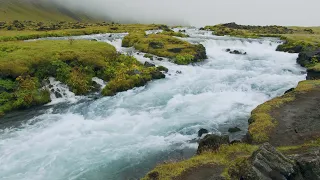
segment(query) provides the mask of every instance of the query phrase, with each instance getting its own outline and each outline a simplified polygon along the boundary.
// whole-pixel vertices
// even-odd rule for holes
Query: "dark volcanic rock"
[[[241,129],[237,127],[233,127],[235,128],[229,128],[228,131],[229,133],[233,133],[241,131]]]
[[[169,71],[168,68],[167,68],[163,66],[159,66],[156,68],[160,71],[163,71],[167,73]]]
[[[295,179],[297,171],[296,170],[297,168],[294,162],[293,162],[282,154],[269,144],[265,143],[255,152],[253,154],[249,159],[245,159],[238,161],[234,167],[229,169],[229,173],[232,179],[260,180],[280,180]]]
[[[235,165],[230,168],[228,172],[232,179],[261,180],[320,180],[320,161],[319,152],[320,148],[313,149],[311,152],[298,154],[291,157],[287,157],[278,151],[272,146],[268,143],[264,143],[257,151],[255,151],[249,159],[242,159],[234,164]]]
[[[223,144],[228,144],[230,143],[229,138],[229,136],[222,136],[210,134],[209,134],[204,137],[204,138],[200,140],[197,152],[199,154],[205,151],[212,150],[210,151],[214,151],[216,150]]]
[[[319,62],[320,58],[320,49],[315,50],[309,49],[311,50],[306,50],[302,52],[300,52],[297,59],[297,63],[304,67],[312,62],[312,58],[314,58],[315,57]]]
[[[320,178],[320,161],[319,152],[319,148],[312,151],[314,152],[310,152],[299,155],[297,155],[294,159],[296,162],[298,166],[303,178],[307,180],[319,180]]]
[[[309,80],[315,80],[320,79],[320,72],[319,71],[315,71],[315,70],[310,69],[307,71],[307,75],[306,79]]]
[[[156,71],[151,74],[152,75],[152,79],[162,79],[166,77],[164,73],[163,75],[163,73],[159,71]]]
[[[206,134],[210,132],[206,129],[202,128],[198,131],[198,137],[200,137],[204,134]]]
[[[228,48],[228,49],[225,50],[225,51],[230,53],[231,54],[241,55],[245,55],[248,53],[246,52],[242,52],[239,50],[232,50]]]
[[[290,88],[289,90],[285,91],[284,95],[285,94],[286,94],[293,91],[295,88]]]
[[[146,61],[144,64],[145,67],[155,67],[155,64],[151,63],[150,63]]]

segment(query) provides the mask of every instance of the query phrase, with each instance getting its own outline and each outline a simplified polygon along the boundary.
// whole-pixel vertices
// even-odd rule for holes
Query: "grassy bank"
[[[89,23],[76,23],[68,22],[48,23],[21,21],[16,22],[5,22],[5,24],[0,25],[0,42],[23,40],[34,39],[46,37],[58,37],[69,36],[86,35],[104,33],[121,33],[138,31],[143,31],[155,29],[158,29],[159,25],[130,24],[126,25],[107,23],[97,23],[93,24]]]
[[[58,80],[68,85],[73,92],[78,95],[90,93],[95,90],[94,84],[91,78],[98,77],[109,82],[103,91],[103,95],[110,96],[122,91],[125,91],[134,87],[145,85],[149,80],[162,78],[165,76],[155,67],[148,68],[144,66],[133,57],[119,54],[113,46],[106,43],[91,41],[80,40],[64,41],[51,41],[45,40],[41,41],[21,42],[23,41],[0,43],[0,91],[1,95],[0,106],[0,114],[16,109],[28,108],[32,106],[46,103],[50,101],[48,90],[43,88],[45,81],[48,77],[54,77]]]
[[[189,64],[194,62],[198,62],[207,58],[205,49],[203,45],[194,45],[187,42],[171,36],[175,34],[170,33],[166,34],[167,33],[154,34],[146,35],[144,31],[136,31],[138,32],[133,32],[128,35],[123,39],[122,44],[123,47],[133,47],[138,50],[143,52],[152,54],[163,57],[167,57],[173,59],[173,62],[177,64],[184,65]]]

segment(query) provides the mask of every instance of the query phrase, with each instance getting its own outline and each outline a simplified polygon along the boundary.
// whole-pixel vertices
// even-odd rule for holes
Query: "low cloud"
[[[86,13],[95,15],[106,19],[110,19],[117,22],[131,23],[135,22],[144,23],[155,23],[176,24],[202,26],[204,25],[231,22],[246,24],[266,25],[267,24],[311,26],[320,25],[318,18],[318,7],[320,7],[320,0],[230,0],[50,0],[66,7],[82,11]]]

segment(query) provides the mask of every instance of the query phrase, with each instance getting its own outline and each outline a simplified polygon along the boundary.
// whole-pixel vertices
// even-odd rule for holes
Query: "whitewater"
[[[0,180],[94,180],[107,179],[113,180],[136,179],[140,178],[159,163],[173,160],[177,160],[190,157],[195,153],[197,146],[197,133],[200,128],[204,128],[215,134],[228,134],[228,128],[238,127],[244,131],[231,136],[235,140],[246,133],[248,119],[252,110],[258,105],[274,97],[281,95],[287,90],[296,86],[299,81],[305,79],[305,69],[296,64],[297,54],[292,54],[274,51],[281,42],[276,39],[246,39],[214,36],[209,32],[190,28],[185,32],[191,36],[184,39],[192,43],[202,43],[206,48],[208,59],[200,63],[183,66],[174,64],[165,59],[161,61],[144,58],[142,53],[138,52],[131,48],[121,48],[121,39],[127,34],[103,34],[74,37],[76,39],[95,39],[114,45],[118,51],[134,55],[142,63],[146,61],[167,67],[169,71],[165,79],[152,81],[145,86],[120,93],[112,97],[100,97],[96,95],[85,97],[77,97],[54,79],[49,79],[54,88],[61,88],[65,94],[62,98],[57,98],[53,95],[54,102],[38,109],[32,110],[32,115],[27,111],[3,120],[4,124],[0,124]],[[239,50],[248,54],[242,55],[230,54],[226,49]]]

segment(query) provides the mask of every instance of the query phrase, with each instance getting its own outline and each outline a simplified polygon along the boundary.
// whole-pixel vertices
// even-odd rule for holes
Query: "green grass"
[[[142,180],[152,180],[152,174],[158,174],[158,179],[165,180],[170,180],[176,178],[180,176],[185,172],[193,168],[199,167],[203,165],[217,165],[228,166],[232,164],[232,160],[239,157],[247,157],[251,155],[253,151],[257,150],[258,147],[253,145],[245,144],[239,143],[241,144],[225,145],[221,146],[218,151],[214,152],[205,152],[199,155],[197,155],[187,160],[179,162],[174,162],[164,163],[159,165],[154,169],[147,174]]]
[[[146,35],[142,30],[137,32],[133,32],[128,35],[123,39],[122,44],[123,47],[133,47],[138,50],[143,52],[152,54],[163,57],[167,57],[173,59],[175,63],[180,64],[189,64],[193,62],[197,62],[202,60],[206,58],[206,54],[205,49],[202,45],[193,45],[186,41],[181,40],[172,36],[163,34],[154,34]]]
[[[298,86],[291,92],[284,95],[280,97],[275,98],[260,105],[252,111],[250,119],[250,123],[249,125],[248,132],[252,139],[254,143],[261,143],[265,142],[269,140],[270,134],[277,124],[277,120],[272,117],[271,113],[273,109],[278,108],[282,105],[286,103],[291,102],[295,100],[295,96],[298,94],[307,92],[319,87],[320,85],[320,80],[305,80],[307,81],[303,81],[299,82]]]
[[[132,24],[125,25],[115,24],[105,24],[101,26],[97,24],[94,24],[81,29],[64,29],[45,31],[30,30],[28,29],[22,31],[16,30],[0,30],[0,42],[23,40],[34,39],[46,37],[58,37],[69,36],[86,35],[104,33],[118,33],[133,32],[139,30],[144,31],[148,30],[157,29],[159,25],[154,25]]]
[[[29,107],[46,103],[50,101],[48,91],[42,88],[42,82],[49,77],[54,77],[58,80],[68,85],[73,92],[78,95],[91,93],[94,89],[92,78],[97,77],[109,82],[103,91],[102,95],[110,96],[114,95],[118,92],[125,91],[132,88],[145,85],[149,80],[164,78],[164,75],[155,67],[147,68],[133,57],[124,55],[117,53],[115,48],[109,44],[101,42],[82,40],[62,40],[58,41],[52,40],[44,40],[40,41],[31,41],[25,42],[21,41],[11,42],[0,43],[0,92],[1,96],[0,101],[0,114],[2,115],[6,112],[17,109],[29,108]]]

